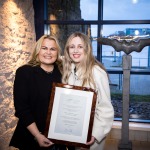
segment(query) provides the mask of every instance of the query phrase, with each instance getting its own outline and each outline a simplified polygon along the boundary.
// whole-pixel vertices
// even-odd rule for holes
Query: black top
[[[35,140],[31,133],[30,133],[26,127],[34,122],[35,122],[40,132],[44,132],[47,114],[50,98],[51,91],[52,87],[52,83],[55,82],[60,83],[61,81],[61,74],[56,65],[55,64],[54,69],[52,73],[46,73],[43,69],[38,66],[34,67],[27,65],[25,65],[17,69],[14,84],[14,96],[15,116],[19,118],[19,120],[15,131],[10,143],[10,146],[13,146],[21,149],[21,150],[26,148],[24,147],[28,147],[25,149],[29,150],[28,146],[29,148],[30,146],[31,150],[37,149],[34,145],[38,146],[38,144]]]

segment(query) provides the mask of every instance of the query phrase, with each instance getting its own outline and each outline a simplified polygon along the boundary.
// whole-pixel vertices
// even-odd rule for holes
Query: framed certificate
[[[55,143],[63,144],[71,146],[82,147],[86,147],[84,148],[90,147],[85,144],[91,140],[92,129],[93,125],[94,117],[96,102],[97,95],[94,89],[82,87],[58,83],[53,83],[52,92],[51,94],[49,107],[47,117],[46,123],[45,136]]]

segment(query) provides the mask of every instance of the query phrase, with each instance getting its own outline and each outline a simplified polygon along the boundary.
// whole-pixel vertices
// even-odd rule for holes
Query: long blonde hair
[[[48,35],[44,35],[36,42],[35,47],[30,60],[28,63],[28,64],[32,66],[36,66],[40,65],[40,60],[39,62],[38,55],[40,50],[43,42],[45,38],[46,39],[47,39],[55,41],[55,42],[57,46],[58,51],[58,55],[57,58],[56,63],[58,66],[58,67],[62,73],[62,66],[61,53],[61,49],[58,41],[56,37],[54,36]]]
[[[63,73],[62,82],[68,84],[68,80],[71,72],[71,65],[72,61],[69,55],[69,47],[70,43],[73,38],[78,37],[83,41],[84,45],[85,56],[84,59],[76,69],[79,70],[77,69],[81,68],[81,72],[80,77],[82,80],[83,81],[82,86],[88,85],[91,86],[91,83],[95,88],[95,84],[92,73],[92,68],[93,70],[94,65],[97,65],[105,71],[107,71],[106,70],[102,64],[98,61],[95,58],[92,52],[93,51],[92,48],[91,42],[88,36],[84,34],[79,32],[74,32],[76,33],[71,34],[67,40],[64,51],[64,55],[63,68]]]

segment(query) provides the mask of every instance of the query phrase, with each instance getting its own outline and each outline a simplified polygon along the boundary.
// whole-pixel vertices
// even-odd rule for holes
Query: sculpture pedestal
[[[123,55],[123,107],[122,122],[121,139],[121,140],[118,147],[119,150],[132,150],[132,144],[129,140],[129,101],[130,97],[129,99],[130,91],[130,74],[132,63],[132,56],[130,55]]]
[[[127,142],[129,143],[123,143],[123,141],[120,141],[119,145],[118,146],[118,150],[132,150],[132,142],[130,141]]]

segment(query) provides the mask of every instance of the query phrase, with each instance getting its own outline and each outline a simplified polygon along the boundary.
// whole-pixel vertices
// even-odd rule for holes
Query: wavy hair
[[[28,63],[28,64],[32,66],[36,66],[40,65],[41,62],[39,61],[38,56],[40,50],[43,42],[45,38],[46,39],[47,39],[55,41],[56,45],[57,45],[58,53],[57,59],[55,63],[57,64],[60,71],[62,72],[62,66],[61,53],[61,49],[58,41],[56,37],[54,36],[48,35],[44,35],[36,42],[35,47],[30,60]]]
[[[82,86],[89,85],[89,86],[94,85],[95,88],[95,84],[92,73],[92,68],[93,70],[94,65],[97,65],[105,71],[107,71],[106,70],[102,64],[94,57],[93,52],[91,41],[88,36],[80,32],[76,32],[72,34],[71,34],[67,40],[64,51],[63,71],[63,73],[62,82],[68,84],[68,80],[71,72],[71,65],[72,61],[69,55],[69,47],[70,43],[73,38],[77,37],[81,38],[81,39],[84,44],[84,48],[85,56],[83,61],[81,62],[80,63],[76,69],[76,70],[80,69],[81,71],[79,76],[82,81],[83,81]]]

